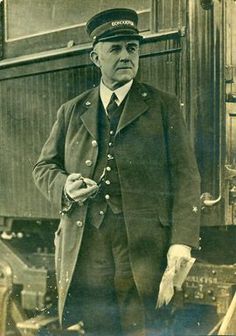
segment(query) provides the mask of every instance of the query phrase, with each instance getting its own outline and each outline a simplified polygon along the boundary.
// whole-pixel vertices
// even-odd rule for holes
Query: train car
[[[55,119],[57,111],[61,104],[99,83],[99,73],[89,59],[91,45],[85,31],[86,20],[100,10],[115,7],[127,7],[127,2],[123,0],[118,1],[38,0],[1,0],[0,5],[0,205],[0,336],[34,335],[43,327],[53,328],[56,317],[43,314],[56,302],[53,237],[58,224],[59,215],[37,190],[32,179],[32,170]],[[217,334],[236,333],[234,323],[236,319],[236,301],[234,290],[236,283],[236,196],[236,90],[235,82],[236,67],[236,22],[236,0],[130,0],[128,6],[138,12],[140,30],[145,39],[141,49],[138,79],[177,95],[190,132],[196,154],[202,181],[201,250],[194,252],[197,259],[183,286],[183,290],[179,293],[182,310],[191,312],[186,329],[191,334]],[[199,312],[209,308],[211,315],[200,321]]]

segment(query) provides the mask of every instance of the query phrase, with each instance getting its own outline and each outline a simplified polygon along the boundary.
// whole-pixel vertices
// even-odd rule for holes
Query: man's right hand
[[[82,203],[91,196],[92,196],[97,192],[98,188],[98,186],[96,182],[88,178],[84,178],[81,174],[75,173],[71,173],[68,177],[66,181],[64,189],[66,194],[73,200],[78,203]]]

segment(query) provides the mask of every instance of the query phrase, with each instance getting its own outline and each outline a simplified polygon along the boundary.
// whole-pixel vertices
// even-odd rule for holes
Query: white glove
[[[184,266],[191,258],[191,247],[181,244],[174,244],[170,246],[170,247],[167,254],[167,267],[170,269],[174,268],[174,272],[177,273],[180,269],[181,265]]]
[[[167,255],[167,266],[162,278],[159,288],[159,294],[157,300],[156,308],[159,308],[163,306],[168,304],[172,298],[174,294],[174,279],[176,275],[179,271],[181,267],[184,267],[191,258],[191,248],[188,246],[180,244],[175,244],[170,246]],[[180,284],[180,288],[175,287],[180,290],[181,286]]]
[[[65,184],[64,189],[66,193],[70,198],[76,202],[83,203],[86,199],[90,197],[96,193],[98,189],[98,186],[96,182],[88,178],[85,178],[80,175],[82,174],[74,173],[69,175],[67,179]]]

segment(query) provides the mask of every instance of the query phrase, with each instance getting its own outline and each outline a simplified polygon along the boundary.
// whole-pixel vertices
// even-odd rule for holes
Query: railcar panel
[[[33,166],[37,159],[43,144],[46,140],[52,125],[56,117],[56,112],[60,105],[67,100],[77,95],[88,87],[92,87],[94,80],[94,69],[91,67],[80,68],[49,72],[15,79],[9,79],[1,82],[1,133],[0,137],[1,141],[1,156],[2,160],[1,171],[1,191],[0,212],[2,216],[10,217],[29,218],[50,218],[58,216],[47,201],[45,201],[35,187],[32,180],[32,172]]]

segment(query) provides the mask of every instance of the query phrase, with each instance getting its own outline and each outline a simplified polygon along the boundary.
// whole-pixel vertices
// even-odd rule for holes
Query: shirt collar
[[[100,97],[103,104],[105,111],[107,108],[108,104],[109,104],[112,93],[115,93],[117,97],[117,101],[116,102],[118,105],[119,106],[125,98],[129,91],[132,85],[133,81],[133,80],[130,81],[124,85],[113,91],[106,87],[102,81],[101,79],[100,88]]]

